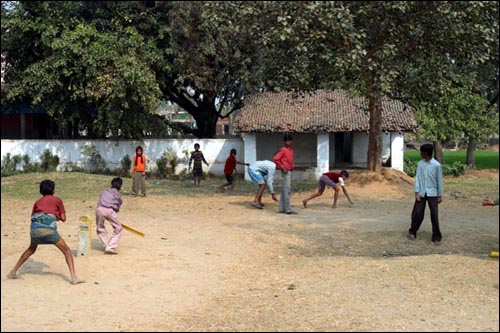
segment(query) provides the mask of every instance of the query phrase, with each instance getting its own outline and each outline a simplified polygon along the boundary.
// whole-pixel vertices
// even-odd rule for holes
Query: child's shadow
[[[23,274],[49,275],[53,275],[61,277],[64,280],[71,282],[71,281],[66,275],[59,273],[52,272],[48,272],[44,271],[45,268],[49,268],[50,266],[44,263],[37,261],[33,258],[29,258],[26,262],[20,269],[19,271],[20,275]]]
[[[98,239],[92,239],[91,248],[91,249],[95,250],[99,250],[104,252],[105,248],[105,247],[102,242]]]

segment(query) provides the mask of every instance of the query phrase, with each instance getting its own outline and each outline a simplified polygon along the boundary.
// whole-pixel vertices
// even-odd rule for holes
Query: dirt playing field
[[[482,193],[446,189],[443,203],[439,206],[443,245],[437,246],[430,242],[431,228],[428,209],[416,242],[406,239],[414,197],[410,178],[387,172],[385,176],[366,173],[353,174],[346,187],[354,204],[351,208],[341,192],[337,209],[332,209],[332,190],[327,190],[324,195],[309,202],[307,210],[300,202],[315,191],[315,186],[292,193],[292,203],[298,215],[279,214],[277,205],[265,191],[263,211],[249,206],[254,194],[254,188],[240,180],[235,194],[216,193],[216,184],[223,181],[202,181],[202,188],[193,188],[189,180],[174,188],[173,181],[148,181],[148,197],[130,197],[130,179],[126,180],[123,191],[124,204],[118,215],[121,221],[145,233],[145,239],[124,231],[117,255],[106,255],[95,234],[91,254],[87,257],[75,257],[76,273],[86,284],[71,285],[63,255],[53,246],[41,246],[18,272],[23,279],[9,280],[5,277],[29,242],[29,216],[42,174],[29,181],[34,189],[28,199],[12,192],[3,193],[17,181],[29,179],[28,175],[2,178],[1,223],[1,331],[448,331],[499,331],[499,261],[488,254],[499,249],[499,207],[481,207]],[[64,191],[57,187],[62,181],[56,179],[56,192],[64,201],[69,219],[66,223],[57,223],[60,233],[75,253],[78,246],[77,222],[80,215],[93,214],[100,190],[112,177],[83,175],[81,188],[97,182],[93,197],[78,197],[79,183]],[[498,185],[498,169],[480,176]],[[499,192],[488,193],[494,200]]]

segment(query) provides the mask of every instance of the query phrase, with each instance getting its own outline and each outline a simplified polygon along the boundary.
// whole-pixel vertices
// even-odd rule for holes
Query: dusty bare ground
[[[28,219],[32,201],[2,196],[1,207],[1,331],[499,331],[499,261],[487,255],[499,248],[498,207],[480,207],[480,197],[446,196],[439,208],[444,245],[436,246],[430,242],[430,224],[428,212],[416,242],[405,238],[413,201],[411,179],[388,171],[383,176],[366,173],[354,174],[347,188],[355,204],[351,208],[341,193],[337,209],[331,209],[332,191],[310,202],[307,209],[302,208],[301,201],[315,190],[293,193],[292,202],[299,215],[278,214],[277,204],[265,196],[266,209],[258,210],[250,206],[253,188],[230,195],[215,192],[215,183],[204,182],[205,191],[192,188],[188,181],[186,191],[169,191],[165,184],[148,183],[149,193],[147,198],[131,197],[124,192],[124,204],[119,216],[122,221],[146,233],[145,239],[124,231],[117,256],[105,255],[95,236],[90,257],[75,257],[76,273],[87,282],[73,287],[68,281],[69,274],[62,255],[53,246],[43,246],[20,270],[21,280],[7,280],[6,275],[29,242]],[[77,249],[77,220],[80,215],[93,214],[95,197],[91,203],[76,199],[65,201],[69,222],[59,224],[59,230],[72,249]],[[497,171],[491,178],[498,183]]]

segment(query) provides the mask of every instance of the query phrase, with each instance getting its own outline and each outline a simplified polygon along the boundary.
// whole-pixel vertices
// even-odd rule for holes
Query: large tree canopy
[[[478,1],[429,1],[311,1],[305,2],[263,1],[130,1],[22,2],[2,2],[2,53],[8,64],[2,89],[2,103],[28,100],[44,106],[63,121],[85,124],[90,131],[102,135],[110,131],[131,137],[139,137],[154,124],[165,126],[160,122],[151,121],[153,108],[162,100],[176,102],[196,119],[197,129],[184,129],[200,137],[214,137],[216,120],[227,116],[242,105],[246,93],[270,90],[289,90],[306,91],[321,88],[346,88],[368,97],[370,114],[369,169],[377,171],[381,165],[381,96],[386,95],[407,101],[438,101],[447,94],[450,80],[460,81],[480,69],[498,48],[498,2]]]
[[[156,126],[165,126],[152,112],[162,96],[152,68],[155,58],[155,49],[132,27],[128,27],[114,22],[114,12],[107,10],[105,18],[100,18],[103,7],[96,7],[94,3],[70,2],[10,2],[6,21],[2,20],[2,52],[6,57],[7,69],[5,75],[6,84],[2,86],[2,104],[28,101],[34,105],[43,107],[64,125],[87,130],[90,136],[102,137],[109,133],[130,137],[142,137],[145,131],[154,131]],[[6,11],[2,2],[2,14]],[[99,22],[104,19],[105,25]]]
[[[450,64],[460,64],[452,68],[460,68],[464,64],[474,67],[487,61],[498,42],[498,2],[468,2],[434,1],[428,2],[406,1],[336,1],[331,2],[267,3],[268,10],[279,13],[276,23],[264,33],[277,43],[289,42],[292,46],[288,54],[291,58],[304,60],[304,66],[294,67],[295,77],[301,77],[293,83],[300,89],[313,89],[324,83],[320,79],[338,79],[338,73],[351,73],[353,82],[359,80],[358,90],[368,98],[370,118],[370,134],[368,154],[368,168],[377,172],[381,166],[381,97],[385,94],[406,100],[425,91],[431,96],[444,93],[443,88],[449,86],[445,83],[450,80]],[[307,62],[308,57],[314,57],[318,62]],[[459,79],[461,74],[457,72],[453,76]],[[324,76],[310,74],[318,71]]]
[[[219,3],[207,2],[120,1],[116,2],[89,1],[67,2],[21,2],[2,2],[2,53],[9,65],[5,77],[6,84],[2,86],[3,102],[8,103],[27,101],[46,108],[63,122],[73,122],[85,125],[90,132],[101,136],[110,131],[131,137],[141,137],[151,126],[151,112],[162,99],[177,103],[196,119],[197,129],[183,128],[199,137],[214,137],[217,119],[226,117],[241,106],[243,93],[259,86],[258,77],[261,56],[260,43],[249,29],[241,29],[231,20],[231,12],[218,16],[212,14],[222,8]]]

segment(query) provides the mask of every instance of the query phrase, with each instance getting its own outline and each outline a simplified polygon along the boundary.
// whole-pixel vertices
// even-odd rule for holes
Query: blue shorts
[[[56,221],[55,215],[51,214],[39,213],[35,213],[31,218],[30,232],[31,238],[31,244],[56,244],[61,238],[57,230]]]
[[[263,175],[259,172],[249,167],[248,169],[248,173],[251,179],[253,184],[256,185],[261,184],[265,184],[265,180]]]

